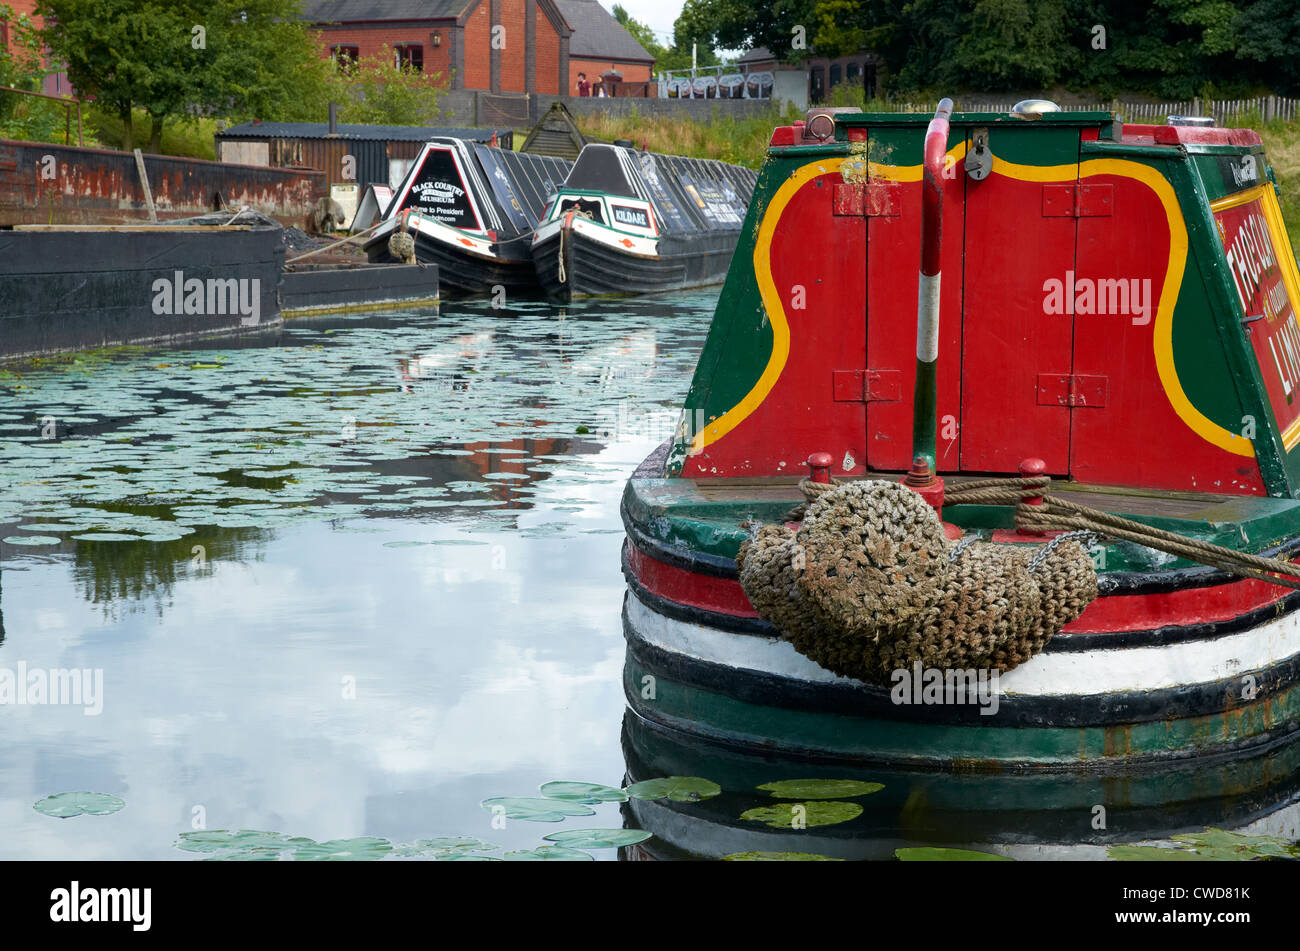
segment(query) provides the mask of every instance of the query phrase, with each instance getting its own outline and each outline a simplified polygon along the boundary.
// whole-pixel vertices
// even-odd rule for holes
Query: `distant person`
[[[579,97],[589,97],[591,94],[591,85],[587,79],[585,72],[579,72],[578,76],[577,87]]]
[[[603,81],[597,85],[598,93],[598,97],[606,97],[606,90]]]

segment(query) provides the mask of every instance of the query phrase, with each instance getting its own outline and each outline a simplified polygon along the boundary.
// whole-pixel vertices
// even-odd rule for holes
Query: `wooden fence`
[[[1218,125],[1230,125],[1249,116],[1253,121],[1291,120],[1300,116],[1300,100],[1275,96],[1238,100],[1197,99],[1175,102],[1132,102],[1121,100],[1065,106],[1071,111],[1113,111],[1129,122],[1145,122],[1162,123],[1171,115],[1212,116]],[[966,112],[1009,112],[1015,103],[968,100],[958,98],[955,111]],[[871,111],[932,113],[938,103],[908,103],[894,102],[881,105],[876,103],[868,105]]]

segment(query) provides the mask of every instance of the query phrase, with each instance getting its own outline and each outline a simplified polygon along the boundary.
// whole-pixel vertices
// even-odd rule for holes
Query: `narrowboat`
[[[529,249],[529,238],[573,163],[560,158],[522,153],[448,137],[436,137],[424,145],[384,211],[382,222],[363,246],[371,263],[391,263],[405,260],[400,243],[393,238],[405,232],[413,241],[413,255],[419,262],[438,264],[442,291],[470,295],[495,293],[499,286],[506,293],[538,293],[538,284]]]
[[[1270,754],[1295,739],[1300,722],[1300,601],[1293,558],[1300,552],[1300,276],[1259,135],[1191,117],[1134,125],[1106,112],[1068,112],[1036,99],[1005,113],[953,113],[946,99],[934,116],[825,111],[774,132],[675,436],[643,462],[624,489],[625,691],[633,715],[656,731],[735,749],[817,762],[970,772],[1145,770]]]
[[[757,176],[752,170],[722,162],[639,151],[619,144],[589,143],[582,150],[530,242],[539,282],[553,300],[566,301],[581,297],[651,293],[722,283],[740,235],[743,217]]]

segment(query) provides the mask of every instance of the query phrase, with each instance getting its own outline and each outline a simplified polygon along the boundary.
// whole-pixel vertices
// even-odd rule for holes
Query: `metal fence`
[[[1070,111],[1113,111],[1129,122],[1164,122],[1170,115],[1211,116],[1220,126],[1247,117],[1257,117],[1265,121],[1293,119],[1300,115],[1300,99],[1270,96],[1235,100],[1199,99],[1170,102],[1140,102],[1117,100],[1066,106]],[[965,100],[958,98],[956,112],[1009,112],[1014,104],[1010,101]],[[868,111],[933,113],[938,103],[889,102],[868,104]]]

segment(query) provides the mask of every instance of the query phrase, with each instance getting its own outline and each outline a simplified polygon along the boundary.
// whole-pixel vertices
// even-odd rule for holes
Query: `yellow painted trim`
[[[1267,181],[1255,187],[1223,198],[1210,203],[1211,212],[1216,212],[1236,207],[1259,200],[1270,234],[1270,239],[1282,273],[1283,281],[1292,306],[1294,320],[1300,325],[1300,316],[1295,309],[1300,303],[1300,273],[1284,222],[1274,186]],[[1290,424],[1281,434],[1284,449],[1288,452],[1300,442],[1300,418]]]
[[[1153,190],[1165,210],[1170,236],[1170,253],[1153,332],[1156,363],[1159,380],[1176,414],[1199,436],[1219,448],[1241,456],[1255,457],[1251,441],[1214,423],[1191,403],[1179,381],[1173,359],[1172,344],[1173,315],[1186,265],[1188,242],[1186,226],[1173,188],[1164,176],[1148,165],[1121,159],[1094,159],[1054,166],[1031,166],[1007,162],[994,155],[993,173],[1020,180],[1041,182],[1072,181],[1100,175],[1113,175],[1135,179]],[[753,256],[755,273],[765,311],[773,327],[773,349],[759,380],[737,404],[694,436],[690,450],[693,455],[722,438],[756,410],[774,386],[788,358],[790,338],[789,325],[770,271],[770,245],[783,211],[801,187],[816,176],[835,172],[848,157],[812,162],[796,170],[777,192],[760,223]],[[922,178],[922,165],[900,166],[869,163],[869,177],[899,182],[917,182]],[[967,148],[962,141],[946,153],[960,161]]]
[[[790,335],[788,322],[770,268],[770,247],[778,223],[788,204],[803,186],[816,177],[837,172],[847,157],[819,160],[800,167],[782,184],[769,204],[759,225],[753,256],[754,270],[765,312],[772,328],[773,343],[768,362],[756,383],[740,401],[715,421],[706,424],[693,438],[690,451],[692,455],[722,438],[752,413],[765,399],[779,378],[788,357]]]
[[[796,193],[812,178],[838,171],[843,163],[856,157],[851,155],[840,158],[819,160],[800,167],[782,185],[766,209],[758,230],[753,257],[754,270],[765,312],[772,326],[773,338],[772,352],[760,378],[739,402],[716,420],[705,425],[693,438],[689,452],[693,455],[719,440],[752,414],[768,395],[782,372],[789,354],[789,325],[770,270],[770,247],[776,228],[785,209]],[[923,166],[892,166],[868,162],[869,177],[901,182],[920,181]],[[963,140],[947,153],[956,161],[964,157],[966,146]]]

